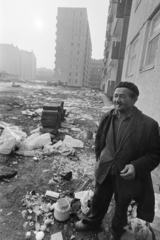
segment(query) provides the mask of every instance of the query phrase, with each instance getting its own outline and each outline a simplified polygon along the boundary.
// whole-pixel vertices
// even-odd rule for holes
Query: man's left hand
[[[131,180],[135,179],[135,169],[133,165],[131,164],[127,165],[126,165],[124,169],[120,172],[120,176],[125,179],[127,180]]]

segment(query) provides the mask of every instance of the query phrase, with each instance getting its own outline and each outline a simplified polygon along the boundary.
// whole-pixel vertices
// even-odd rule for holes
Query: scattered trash
[[[36,240],[42,240],[43,239],[45,235],[43,231],[40,231],[36,233]]]
[[[56,203],[54,207],[54,217],[59,221],[65,221],[69,218],[70,212],[70,205],[67,199],[65,198],[60,198]]]
[[[51,239],[49,240],[63,240],[63,237],[61,232],[59,232],[51,235]]]
[[[87,139],[92,139],[93,137],[93,132],[89,131],[87,131]]]
[[[94,192],[91,190],[87,190],[89,191],[83,191],[75,193],[75,198],[80,199],[81,205],[81,207],[82,213],[86,215],[88,213],[89,209],[88,205],[88,201],[91,200],[92,196],[93,198]]]
[[[60,196],[59,193],[48,190],[47,190],[45,194],[45,196],[53,200],[56,200],[56,202],[59,197]]]
[[[63,143],[64,143],[68,146],[74,148],[83,148],[84,147],[84,143],[82,141],[75,139],[68,135],[65,135],[65,137],[63,141]]]
[[[25,219],[27,216],[27,210],[23,210],[21,213],[22,217]]]
[[[14,82],[13,82],[12,87],[20,87],[22,86],[18,84]]]
[[[152,237],[152,233],[149,228],[149,224],[148,227],[146,222],[142,220],[137,218],[133,218],[130,223],[132,231],[133,231],[133,234],[136,240],[153,240]]]
[[[76,189],[75,194],[80,191],[83,191],[92,181],[92,179],[90,178],[87,180],[80,186]]]
[[[153,229],[159,231],[160,233],[160,194],[155,193],[155,216],[153,222],[151,223],[150,224]]]
[[[28,138],[25,139],[25,141],[23,141],[21,145],[19,150],[21,151],[22,150],[27,150],[32,151],[32,150],[40,148],[45,146],[46,145],[52,144],[51,143],[51,138],[49,133],[44,133],[46,134],[43,134],[39,136],[38,137],[36,133],[35,135],[37,136],[28,140]]]
[[[30,239],[31,237],[31,232],[27,231],[29,232],[26,232],[25,237],[25,239]]]
[[[4,127],[4,129],[1,136],[0,137],[0,153],[3,154],[7,155],[11,153],[16,144],[20,143],[20,141],[21,141],[26,137],[26,133],[22,132],[23,131],[19,128],[15,126],[11,126],[2,122],[1,121],[0,126]]]
[[[69,180],[68,181],[72,178],[72,172],[67,172],[65,175],[61,174],[60,173],[61,177],[65,180]]]
[[[13,212],[11,212],[7,214],[7,216],[11,215]]]
[[[8,178],[12,178],[13,177],[17,174],[18,170],[10,168],[11,167],[1,166],[0,167],[0,180],[4,180],[5,181],[6,179],[6,182]]]
[[[75,238],[75,236],[73,234],[70,239],[70,240],[74,240]]]
[[[16,154],[21,155],[28,157],[34,157],[35,156],[35,152],[33,151],[21,150],[19,150],[15,152]]]

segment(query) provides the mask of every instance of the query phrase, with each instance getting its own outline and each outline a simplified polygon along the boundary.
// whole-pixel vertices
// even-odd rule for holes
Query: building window
[[[75,76],[78,76],[78,73],[76,73]]]
[[[136,1],[135,6],[135,11],[137,9],[141,1],[142,0],[136,0],[135,3]]]
[[[158,47],[159,38],[160,34],[160,10],[156,15],[149,23],[147,30],[147,40],[145,44],[146,53],[145,54],[145,60],[144,64],[145,68],[147,66],[153,65],[155,60],[156,54]]]
[[[78,47],[80,47],[80,43],[78,43]]]
[[[75,83],[77,83],[77,79],[76,78]]]
[[[69,82],[71,82],[71,79],[69,79]]]
[[[80,12],[80,16],[82,16],[82,12]]]
[[[75,43],[71,43],[71,46],[75,45],[73,44]]]
[[[69,74],[71,77],[71,72]]]
[[[127,71],[127,75],[133,75],[135,69],[136,59],[137,52],[138,40],[138,36],[132,43],[130,46],[129,58]]]
[[[77,54],[79,54],[79,51],[77,51]]]

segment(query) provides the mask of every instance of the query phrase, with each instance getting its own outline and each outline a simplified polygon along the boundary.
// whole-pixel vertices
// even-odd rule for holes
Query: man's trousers
[[[108,175],[102,184],[96,183],[95,190],[95,194],[94,194],[90,210],[88,215],[83,218],[82,222],[87,225],[92,226],[90,227],[96,228],[102,224],[102,221],[104,217],[108,210],[113,194],[114,194],[115,202],[116,206],[115,207],[115,211],[114,216],[112,220],[112,229],[113,235],[117,236],[121,236],[124,232],[124,228],[127,224],[127,215],[128,207],[132,199],[123,197],[118,193],[117,183],[117,179],[115,175]]]

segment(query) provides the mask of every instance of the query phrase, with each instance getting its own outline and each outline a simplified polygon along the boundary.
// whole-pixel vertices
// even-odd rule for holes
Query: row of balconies
[[[112,46],[111,55],[111,59],[115,59],[122,58],[120,50],[120,42],[118,41],[113,41]],[[108,59],[109,55],[109,49],[107,48],[105,48],[104,53],[104,58],[107,59]]]
[[[130,6],[129,1],[127,5],[126,4],[126,0],[110,0],[110,3],[113,4],[117,4],[115,17],[118,18],[123,18],[125,13],[125,15],[128,15],[130,14]],[[112,10],[109,14],[108,18],[107,23],[112,23],[114,19],[113,13]]]
[[[130,11],[131,3],[126,0],[110,0],[110,4],[111,4],[110,8],[110,12],[108,18],[107,24],[106,37],[104,54],[105,60],[104,58],[104,63],[106,62],[109,56],[110,56],[111,59],[116,59],[123,58],[124,56],[124,51],[123,53],[124,48],[123,46],[120,49],[120,42],[122,42],[122,46],[123,45],[123,42],[121,38],[122,32],[123,27],[124,29],[124,20],[130,13]],[[110,53],[109,55],[109,49],[111,49]],[[111,5],[113,4],[116,4],[116,6]],[[112,47],[111,45],[112,43]]]

